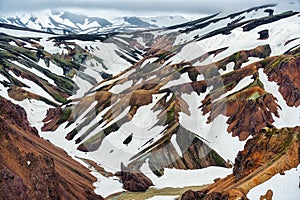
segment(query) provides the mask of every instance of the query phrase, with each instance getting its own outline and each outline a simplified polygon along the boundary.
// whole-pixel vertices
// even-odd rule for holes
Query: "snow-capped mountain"
[[[300,107],[300,42],[299,37],[300,29],[299,10],[283,11],[279,5],[265,5],[231,13],[221,13],[188,22],[170,24],[171,17],[150,19],[131,17],[118,18],[110,26],[103,20],[94,20],[55,13],[53,18],[61,26],[81,29],[80,24],[96,23],[105,27],[113,26],[123,28],[144,26],[147,30],[101,34],[60,35],[0,27],[0,95],[9,112],[1,112],[0,117],[0,133],[5,132],[5,141],[10,136],[12,141],[25,140],[27,145],[35,145],[33,137],[21,137],[22,134],[36,134],[62,148],[73,158],[90,168],[97,180],[94,185],[96,193],[108,199],[132,199],[130,191],[144,191],[136,194],[138,199],[147,199],[154,195],[146,190],[151,186],[157,195],[172,199],[179,197],[183,199],[259,199],[260,195],[271,196],[275,199],[294,199],[300,195],[299,185]],[[18,125],[10,113],[17,110],[11,103],[24,107],[29,121]],[[10,174],[27,173],[28,161],[27,157],[15,161],[20,166]],[[5,142],[0,145],[7,155],[18,155],[17,151]],[[290,185],[284,193],[275,184],[279,180],[281,185]],[[87,176],[72,168],[67,167],[82,178]],[[9,164],[3,163],[0,155],[0,164],[10,168]],[[165,192],[164,188],[173,189],[171,194]],[[12,183],[4,179],[3,185]],[[15,130],[11,136],[8,130]],[[54,156],[56,163],[61,160]],[[59,168],[65,163],[60,161]],[[175,21],[182,19],[178,16]]]
[[[126,32],[136,30],[160,28],[183,23],[188,21],[186,19],[180,16],[174,16],[144,17],[120,17],[113,20],[111,22],[103,18],[95,17],[89,17],[82,15],[75,14],[70,12],[50,12],[50,14],[46,14],[37,16],[31,15],[25,15],[8,17],[4,17],[0,18],[0,23],[2,23],[19,26],[20,27],[44,31],[46,32],[58,34],[77,34],[79,33],[84,34],[84,33],[91,34],[96,33],[119,32]]]
[[[171,26],[178,24],[181,24],[187,22],[187,21],[188,20],[181,16],[160,16],[156,17],[121,17],[117,18],[112,21],[114,25],[123,25],[127,26],[130,25],[134,25],[139,27],[150,28],[161,28]]]

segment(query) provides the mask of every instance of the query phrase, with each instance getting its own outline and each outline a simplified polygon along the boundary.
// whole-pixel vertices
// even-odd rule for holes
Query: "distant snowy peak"
[[[140,19],[148,23],[153,24],[154,24],[159,27],[166,27],[175,25],[184,23],[189,21],[187,19],[181,16],[159,16],[157,17],[141,17]]]
[[[154,24],[149,23],[145,21],[138,17],[132,16],[127,16],[125,17],[119,17],[113,20],[112,21],[113,25],[118,26],[125,26],[145,28],[157,28],[158,26]]]
[[[64,33],[64,34],[71,33],[79,33],[85,30],[95,27],[101,28],[113,25],[107,20],[103,18],[93,17],[89,17],[68,12],[52,12],[44,15],[37,16],[31,15],[24,15],[4,18],[0,19],[0,23],[6,23],[27,28],[35,29],[50,32],[59,34]]]
[[[74,28],[78,28],[83,30],[94,27],[104,27],[112,25],[112,23],[107,20],[103,18],[93,17],[89,17],[68,12],[57,13],[53,13],[52,11],[53,15],[49,17],[52,17],[55,21],[56,22],[63,24],[61,25],[69,26]]]
[[[69,12],[54,12],[52,11],[46,14],[35,16],[31,14],[18,16],[6,17],[0,18],[0,23],[10,24],[26,28],[34,29],[48,32],[58,34],[98,33],[103,32],[116,32],[114,31],[126,32],[135,29],[147,29],[160,28],[174,25],[183,23],[189,21],[181,16],[170,16],[148,17],[140,17],[132,16],[120,17],[113,20],[111,22],[103,18],[97,17],[90,17],[83,15],[76,14]]]
[[[130,16],[132,17],[119,17],[113,20],[113,24],[120,25],[133,25],[141,27],[150,27],[148,28],[154,27],[156,28],[161,27],[159,28],[171,26],[184,23],[188,21],[188,20],[181,16],[168,16],[148,17],[134,17]]]

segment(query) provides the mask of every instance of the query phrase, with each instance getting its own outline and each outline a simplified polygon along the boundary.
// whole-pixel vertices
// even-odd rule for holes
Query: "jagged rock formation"
[[[273,195],[273,191],[272,190],[268,190],[265,195],[261,195],[259,200],[272,200]]]
[[[264,68],[264,72],[268,75],[269,81],[273,81],[277,83],[279,86],[279,92],[280,92],[287,103],[287,105],[292,107],[293,106],[298,107],[300,104],[300,82],[296,80],[298,76],[299,78],[300,73],[299,66],[300,68],[300,63],[299,48],[293,51],[289,52],[285,55],[280,56],[275,59],[267,59],[266,62],[271,62]]]
[[[243,151],[240,151],[236,158],[233,170],[233,174],[226,177],[226,178],[218,180],[207,188],[198,192],[188,192],[182,195],[182,199],[192,199],[196,197],[199,199],[214,199],[213,197],[217,194],[218,198],[233,199],[246,199],[246,194],[254,187],[266,181],[276,174],[281,173],[285,171],[298,166],[300,162],[300,127],[296,127],[292,128],[284,128],[280,129],[272,128],[266,128],[261,131],[262,132],[252,139],[248,140]]]
[[[95,180],[86,168],[75,161],[62,150],[56,147],[39,137],[35,128],[30,127],[25,111],[20,106],[16,105],[0,96],[0,147],[1,154],[0,157],[0,199],[54,199],[103,199],[94,193],[92,184]]]
[[[141,192],[145,191],[151,186],[153,186],[153,184],[151,180],[147,177],[140,171],[134,170],[129,167],[124,166],[123,162],[121,165],[121,172],[119,172],[115,175],[120,176],[120,180],[121,180],[123,184],[123,188],[129,191],[136,192]]]
[[[268,75],[268,80],[277,82],[279,86],[279,91],[289,106],[299,107],[299,81],[296,81],[295,76],[299,75],[299,47],[292,52],[278,56],[268,57],[261,61],[256,62],[240,69],[236,70],[234,74],[228,74],[222,75],[222,79],[224,87],[213,90],[202,102],[202,109],[204,114],[211,112],[207,122],[210,122],[219,115],[222,114],[230,118],[226,121],[229,125],[227,131],[233,133],[233,136],[239,136],[239,140],[245,140],[250,135],[255,135],[263,128],[272,126],[273,120],[272,113],[279,118],[278,111],[281,107],[276,103],[277,99],[271,94],[264,90],[264,86],[260,81],[258,77],[258,72],[259,68],[263,68],[264,72]],[[221,99],[218,98],[227,91],[232,90],[235,85],[241,81],[243,77],[253,75],[253,82],[247,86],[236,92]],[[213,98],[219,100],[213,102]],[[209,83],[209,79],[205,82]]]
[[[215,102],[213,106],[214,110],[213,114],[208,118],[209,122],[222,113],[230,118],[226,121],[229,125],[227,131],[232,133],[233,136],[238,136],[240,140],[246,140],[249,135],[256,134],[263,128],[267,126],[271,126],[274,121],[271,114],[273,114],[278,117],[279,117],[277,110],[278,109],[278,105],[273,95],[264,91],[262,83],[258,80],[255,80],[254,82],[245,88],[238,92],[228,96],[220,101]],[[203,110],[205,115],[210,111],[211,107],[206,105]]]

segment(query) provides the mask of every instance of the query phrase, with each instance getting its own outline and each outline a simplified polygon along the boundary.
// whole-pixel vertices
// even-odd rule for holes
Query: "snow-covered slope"
[[[172,17],[142,18],[120,18],[112,23],[121,28],[132,27],[154,28],[164,26],[169,26],[165,28],[124,33],[89,35],[84,34],[53,36],[41,33],[35,33],[37,38],[23,37],[31,32],[1,28],[0,41],[1,54],[0,77],[1,95],[24,107],[27,112],[32,126],[37,127],[42,137],[63,148],[75,159],[82,158],[94,161],[96,165],[93,169],[98,181],[96,191],[104,196],[123,190],[117,177],[109,174],[120,170],[121,163],[128,165],[130,169],[139,170],[151,178],[156,187],[160,188],[164,180],[172,179],[178,176],[193,176],[180,170],[199,170],[199,176],[206,171],[201,169],[217,169],[224,168],[217,177],[223,177],[228,174],[229,167],[239,162],[237,156],[249,139],[262,135],[265,128],[295,126],[300,125],[296,119],[300,118],[299,83],[296,77],[300,75],[299,64],[299,40],[300,24],[298,12],[283,12],[274,5],[268,5],[230,14],[221,13],[187,23],[180,17]],[[110,27],[100,19],[87,19],[67,13],[53,13],[53,19],[62,26],[83,31],[92,30],[93,26]],[[106,183],[114,185],[111,190],[101,191]],[[206,179],[192,184],[212,183],[212,179]],[[273,15],[269,14],[265,9],[274,9]],[[104,171],[96,171],[97,166],[103,167]],[[265,35],[258,34],[263,30],[269,34]],[[191,185],[183,182],[181,187]],[[279,151],[280,159],[284,151]],[[207,170],[207,174],[215,171]]]
[[[156,28],[160,28],[183,23],[188,21],[186,19],[180,16],[172,16],[150,17],[137,17],[133,16],[129,17],[120,17],[113,20],[111,22],[103,18],[97,17],[89,17],[82,15],[76,14],[69,12],[45,12],[38,15],[28,15],[24,14],[20,16],[16,16],[4,17],[0,18],[0,23],[15,25],[20,27],[33,29],[58,34],[75,34],[82,33],[93,34],[97,33],[118,32],[126,32],[136,30],[151,29]]]
[[[165,27],[172,26],[177,24],[181,24],[187,22],[187,21],[188,20],[181,16],[161,16],[157,17],[141,17],[142,20],[149,23],[149,24],[153,24],[159,27]]]
[[[273,190],[273,199],[286,199],[295,200],[299,199],[300,194],[300,190],[298,185],[299,185],[299,179],[298,181],[296,177],[300,177],[300,166],[296,167],[298,168],[294,168],[285,172],[284,176],[279,174],[276,175],[266,182],[258,186],[251,190],[247,196],[250,199],[259,199],[261,195],[265,195],[267,191],[271,189]]]

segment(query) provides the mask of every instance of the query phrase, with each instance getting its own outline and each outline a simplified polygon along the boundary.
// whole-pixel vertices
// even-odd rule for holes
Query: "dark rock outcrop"
[[[269,30],[267,29],[265,30],[260,31],[257,33],[261,36],[257,39],[261,40],[264,40],[269,38]]]
[[[274,10],[272,9],[267,9],[263,11],[269,14],[269,16],[273,16]]]
[[[262,25],[274,22],[292,16],[299,14],[299,12],[287,11],[289,12],[286,12],[276,15],[265,17],[255,20],[253,20],[242,27],[243,29],[243,31],[248,31],[252,30],[257,27]]]
[[[181,200],[228,200],[235,199],[244,200],[248,200],[246,196],[244,195],[238,195],[234,193],[231,194],[226,192],[212,192],[207,194],[204,192],[198,191],[194,191],[190,190],[186,192],[181,196]]]
[[[138,170],[134,170],[130,168],[123,165],[123,162],[121,165],[121,172],[120,172],[116,175],[119,175],[123,184],[123,188],[129,191],[134,192],[141,192],[145,191],[151,186],[153,186],[153,184],[151,180],[147,177],[140,171]]]
[[[186,192],[181,196],[181,200],[202,200],[205,195],[204,193],[198,191],[194,191],[190,190]]]

